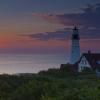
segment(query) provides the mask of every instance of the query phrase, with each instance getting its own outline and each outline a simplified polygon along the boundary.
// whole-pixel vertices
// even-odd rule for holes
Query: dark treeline
[[[100,82],[99,78],[96,78],[95,74],[91,72],[84,72],[80,74],[72,72],[68,67],[62,67],[64,68],[56,69],[50,69],[47,71],[42,71],[37,74],[27,74],[9,75],[0,75],[0,100],[100,100]]]

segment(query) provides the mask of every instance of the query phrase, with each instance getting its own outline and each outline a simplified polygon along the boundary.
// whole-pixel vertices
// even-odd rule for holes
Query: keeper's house
[[[78,72],[82,72],[84,69],[88,68],[94,71],[98,71],[99,70],[100,72],[100,53],[91,53],[89,50],[88,53],[81,54],[83,55],[81,56],[79,62],[77,63],[78,65]]]

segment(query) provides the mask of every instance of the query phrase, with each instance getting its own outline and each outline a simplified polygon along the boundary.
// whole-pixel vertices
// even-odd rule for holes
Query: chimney
[[[88,50],[88,54],[91,54],[91,50]]]

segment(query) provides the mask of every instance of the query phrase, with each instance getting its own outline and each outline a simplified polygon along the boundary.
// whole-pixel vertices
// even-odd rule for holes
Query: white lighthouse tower
[[[79,41],[80,39],[78,29],[77,27],[74,27],[72,35],[72,41],[71,54],[71,64],[73,64],[77,62],[79,60],[80,56],[80,45]]]

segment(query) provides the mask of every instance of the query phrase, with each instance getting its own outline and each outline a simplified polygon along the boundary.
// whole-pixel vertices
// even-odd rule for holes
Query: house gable
[[[81,71],[85,68],[90,68],[91,70],[91,66],[85,56],[82,56],[78,65],[78,72],[83,72]]]

